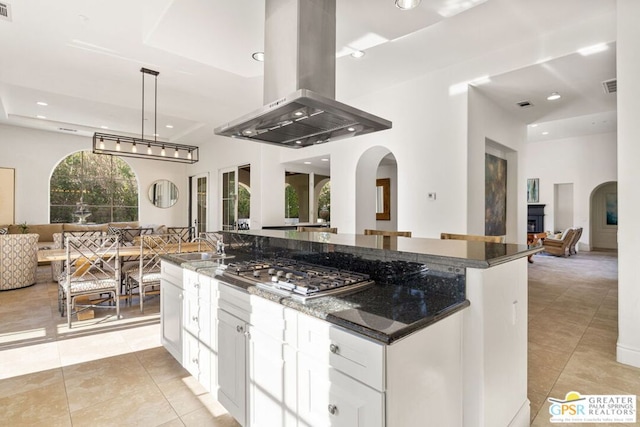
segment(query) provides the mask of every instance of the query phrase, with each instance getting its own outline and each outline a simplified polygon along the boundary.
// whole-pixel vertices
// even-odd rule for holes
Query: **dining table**
[[[163,253],[176,253],[199,252],[204,250],[209,251],[212,249],[207,245],[203,245],[202,242],[184,242],[179,244],[173,244],[163,245],[162,250]],[[38,251],[38,262],[63,261],[67,260],[67,250],[63,248],[59,248],[55,249],[46,249]],[[119,246],[118,252],[120,257],[133,257],[141,255],[141,248],[138,244],[131,246]],[[143,252],[144,255],[153,255],[158,252],[151,248],[145,248]],[[75,258],[79,258],[83,256],[81,252],[75,251],[72,255]]]

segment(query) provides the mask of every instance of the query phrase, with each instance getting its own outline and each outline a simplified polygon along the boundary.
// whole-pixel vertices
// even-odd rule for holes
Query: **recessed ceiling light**
[[[250,130],[245,130],[243,133],[246,135],[248,135],[252,133],[252,131]]]
[[[299,140],[298,140],[294,142],[297,144],[301,144],[303,142]]]
[[[321,161],[325,162],[330,160],[327,158],[323,158],[322,157]]]
[[[550,133],[547,131],[543,132],[542,131],[542,135],[547,135]]]
[[[359,51],[359,50],[351,53],[351,56],[354,58],[360,58],[366,55],[364,51]]]
[[[416,7],[420,4],[421,0],[395,0],[395,4],[399,9],[404,10],[408,10],[412,9]]]
[[[552,94],[547,97],[547,100],[551,101],[560,99],[561,97],[561,95],[557,92],[553,92]]]
[[[303,115],[303,112],[299,111],[297,111],[293,114],[296,116],[298,116],[298,117]]]
[[[306,161],[305,160],[304,164],[308,165],[312,163],[308,161]]]
[[[48,106],[48,103],[42,101],[38,101],[37,104],[37,105],[44,106]]]
[[[578,50],[577,52],[583,56],[586,56],[594,54],[600,52],[608,50],[609,46],[605,43],[602,43],[598,44],[579,49]]]
[[[46,119],[46,116],[40,115],[35,116],[39,119]]]
[[[538,124],[531,124],[530,127],[534,128],[538,126]]]
[[[354,132],[355,130],[355,128],[354,127],[350,127],[346,129],[350,132]]]
[[[257,61],[260,62],[264,62],[264,52],[255,52],[252,54],[252,58]]]
[[[99,127],[101,127],[101,129],[108,129],[108,127],[103,125]]]
[[[153,135],[154,137],[158,137],[160,135],[158,133],[154,133]]]
[[[172,129],[174,126],[169,124],[165,126],[167,127],[166,128]]]

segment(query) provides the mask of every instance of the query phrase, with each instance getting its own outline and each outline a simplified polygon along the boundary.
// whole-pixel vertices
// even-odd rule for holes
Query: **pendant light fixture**
[[[418,6],[421,2],[421,0],[395,0],[395,4],[399,9],[404,10],[409,10],[414,8]]]
[[[192,164],[199,160],[199,152],[197,146],[193,146],[160,141],[157,140],[157,78],[159,72],[145,68],[141,68],[142,78],[142,107],[141,136],[140,138],[100,133],[94,133],[93,140],[93,152],[97,154],[102,154],[141,158],[156,160],[160,160]],[[154,75],[154,127],[153,140],[149,139],[145,139],[144,127],[145,99],[145,75]],[[166,149],[174,149],[174,155],[166,157]],[[147,151],[137,149],[137,144],[147,145]]]

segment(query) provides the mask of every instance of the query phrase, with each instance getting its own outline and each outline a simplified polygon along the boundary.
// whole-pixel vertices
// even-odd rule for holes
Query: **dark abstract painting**
[[[506,235],[506,205],[507,183],[507,160],[489,154],[485,154],[485,235]]]

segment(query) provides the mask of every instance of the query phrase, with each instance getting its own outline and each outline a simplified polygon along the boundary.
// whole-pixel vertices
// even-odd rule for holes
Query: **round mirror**
[[[155,206],[161,208],[168,208],[174,206],[178,199],[178,189],[175,184],[168,180],[157,180],[150,185],[148,195],[150,202]]]

